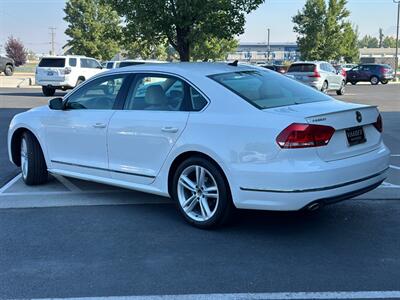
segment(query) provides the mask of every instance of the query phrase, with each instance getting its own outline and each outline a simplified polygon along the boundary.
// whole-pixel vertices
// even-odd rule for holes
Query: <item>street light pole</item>
[[[269,64],[270,58],[270,28],[267,28],[267,53],[268,57],[267,58]]]
[[[399,65],[399,61],[398,57],[399,53],[398,54],[399,46],[399,29],[400,11],[400,0],[393,0],[394,3],[397,3],[398,7],[397,15],[397,19],[396,36],[396,44],[395,61],[395,76],[394,78],[396,82],[397,80],[397,72]]]

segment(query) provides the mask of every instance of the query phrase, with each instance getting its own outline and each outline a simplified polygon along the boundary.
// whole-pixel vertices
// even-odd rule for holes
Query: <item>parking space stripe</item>
[[[276,299],[274,300],[283,299],[324,299],[400,299],[400,291],[351,291],[347,292],[291,292],[269,293],[243,293],[221,294],[198,294],[176,295],[160,295],[138,296],[123,296],[91,297],[63,298],[36,298],[38,299],[29,298],[33,300],[94,300],[98,299],[103,300],[137,300],[141,299],[146,300],[206,300],[210,299],[221,300],[260,300],[264,299],[267,300]]]
[[[5,191],[21,178],[22,176],[23,175],[19,174],[15,177],[2,187],[0,189],[0,194],[1,194]]]
[[[71,181],[64,177],[56,174],[52,174],[53,178],[54,177],[69,190],[74,192],[78,192],[82,191],[81,189],[71,182]]]

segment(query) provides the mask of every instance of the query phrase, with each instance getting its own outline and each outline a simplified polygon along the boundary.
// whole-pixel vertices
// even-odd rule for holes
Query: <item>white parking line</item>
[[[21,178],[21,176],[23,175],[19,174],[11,180],[1,188],[0,189],[0,194],[1,194],[5,191]]]
[[[45,298],[37,299],[29,298],[32,300],[98,300],[96,299],[105,300],[137,300],[141,299],[146,300],[206,300],[210,299],[219,300],[259,300],[266,299],[266,300],[275,299],[342,299],[400,299],[400,291],[351,291],[347,292],[292,292],[270,293],[243,293],[221,294],[198,294],[176,295],[160,295],[138,296],[118,296],[96,297],[59,298]]]
[[[53,178],[54,177],[68,189],[71,191],[75,192],[79,192],[82,191],[81,189],[74,184],[68,179],[62,176],[56,174],[52,174]]]

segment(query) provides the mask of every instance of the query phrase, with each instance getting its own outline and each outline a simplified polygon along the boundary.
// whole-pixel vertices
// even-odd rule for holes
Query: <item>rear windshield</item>
[[[65,65],[65,58],[44,58],[40,60],[39,67],[48,67],[63,68]]]
[[[124,67],[135,65],[145,64],[143,63],[145,62],[122,62],[119,64],[119,68]]]
[[[292,79],[288,78],[277,73],[259,70],[244,71],[211,75],[209,77],[219,83],[256,107],[260,109],[264,109],[282,106],[287,106],[297,104],[325,101],[331,100],[331,98],[318,91]]]
[[[289,67],[288,72],[314,72],[315,66],[314,64],[293,64]]]

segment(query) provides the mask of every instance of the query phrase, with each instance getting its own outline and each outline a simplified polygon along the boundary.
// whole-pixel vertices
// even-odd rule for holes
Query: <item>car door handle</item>
[[[164,127],[160,130],[164,132],[174,133],[178,132],[179,129],[175,127],[171,127],[167,126],[169,127]]]
[[[95,128],[106,128],[106,124],[104,123],[96,123],[92,126]]]

